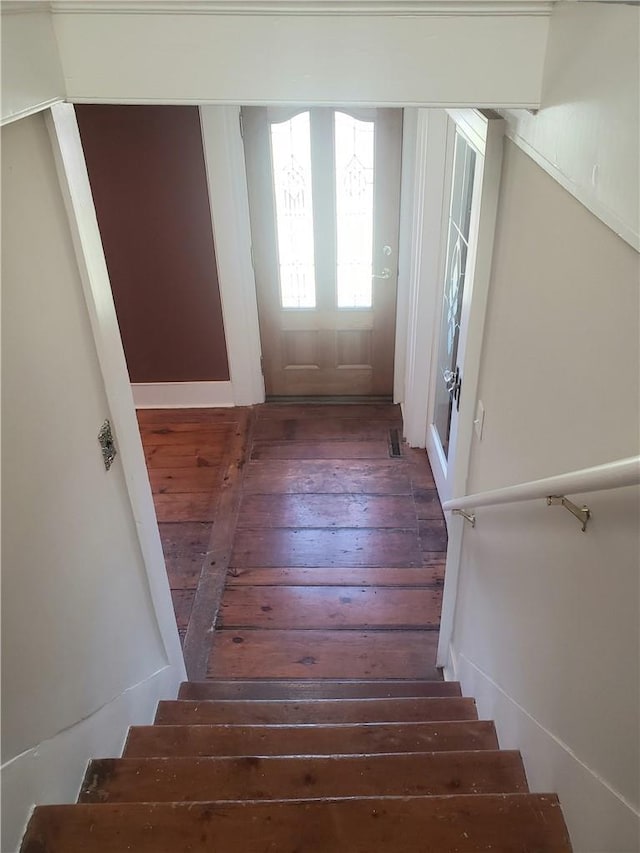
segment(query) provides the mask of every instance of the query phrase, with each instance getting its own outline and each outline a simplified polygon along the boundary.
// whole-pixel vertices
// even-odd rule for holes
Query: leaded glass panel
[[[287,121],[271,124],[271,140],[276,216],[277,241],[281,302],[282,308],[316,308],[313,214],[310,137],[310,113],[306,111]]]
[[[337,111],[335,115],[335,179],[336,201],[337,265],[337,308],[370,308],[372,304],[373,205],[374,159],[374,123],[362,121]]]

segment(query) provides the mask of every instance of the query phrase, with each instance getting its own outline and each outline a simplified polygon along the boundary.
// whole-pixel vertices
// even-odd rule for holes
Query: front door
[[[402,115],[400,109],[299,108],[295,109],[252,107],[242,109],[254,261],[266,392],[268,396],[391,396],[393,389]]]

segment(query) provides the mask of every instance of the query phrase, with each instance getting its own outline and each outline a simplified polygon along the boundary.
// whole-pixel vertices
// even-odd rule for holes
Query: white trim
[[[436,428],[433,423],[428,423],[426,441],[426,448],[438,494],[441,495],[445,494],[446,490],[448,463]],[[434,363],[436,356],[435,347],[433,353]],[[430,412],[432,403],[430,401],[428,409]],[[449,516],[446,516],[447,525],[449,521]]]
[[[519,148],[523,151],[539,166],[584,206],[622,239],[633,247],[636,251],[640,252],[640,232],[635,230],[619,217],[617,213],[603,203],[591,192],[586,188],[573,181],[522,137],[517,134],[511,126],[507,123],[504,134]]]
[[[319,106],[323,107],[328,106],[339,108],[405,108],[444,109],[443,102],[406,100],[399,101],[379,100],[353,100],[345,101],[338,99],[310,98],[303,101],[284,98],[277,100],[266,98],[261,99],[243,98],[243,106],[285,107],[293,109]],[[67,102],[74,104],[163,105],[219,106],[237,108],[237,99],[224,98],[150,97],[132,97],[73,96],[65,98]],[[512,103],[488,101],[484,101],[471,104],[466,100],[462,103],[454,103],[450,98],[445,105],[462,109],[475,108],[486,110],[499,110],[540,109],[540,101],[516,102]]]
[[[126,689],[108,702],[77,722],[28,749],[4,763],[1,768],[3,806],[2,813],[2,851],[18,850],[30,815],[25,813],[30,804],[71,803],[76,802],[89,759],[97,756],[120,758],[129,727],[133,725],[146,725],[151,723],[159,700],[176,696],[180,680],[174,666],[166,666]]]
[[[115,309],[75,112],[73,105],[61,103],[53,106],[46,118],[85,298],[113,426],[138,537],[158,626],[168,661],[175,668],[178,678],[186,677],[183,655],[178,635],[158,527]]]
[[[451,119],[481,156],[484,157],[486,149],[486,141],[488,121],[488,117],[477,109],[448,109],[447,112]],[[495,116],[497,119],[501,116]]]
[[[417,117],[413,215],[410,222],[412,229],[408,288],[409,294],[405,387],[403,403],[404,437],[412,447],[425,447],[427,408],[431,372],[433,335],[436,327],[439,281],[441,234],[441,222],[444,194],[444,178],[446,155],[447,116],[444,111],[419,109]]]
[[[412,108],[404,108],[403,114],[401,168],[400,211],[398,241],[398,271],[397,284],[393,395],[394,403],[403,403],[405,398],[405,387],[407,344],[409,321],[410,276],[412,257],[413,212],[415,201],[415,188],[417,132],[417,110]]]
[[[560,799],[564,816],[575,851],[635,851],[637,847],[637,823],[640,813],[636,805],[626,798],[595,770],[588,766],[568,745],[538,720],[488,674],[462,653],[457,654],[451,645],[444,669],[445,680],[460,682],[463,694],[476,698],[479,719],[494,719],[501,749],[517,749],[521,752],[529,785],[533,792],[556,791]],[[589,814],[585,814],[585,803],[593,804]],[[608,819],[603,821],[602,815],[608,815]],[[615,827],[616,840],[612,836]]]
[[[138,383],[131,383],[133,398],[136,409],[155,408],[189,408],[212,407],[234,407],[234,395],[232,383],[228,381],[202,381],[200,382]]]
[[[102,0],[52,0],[51,9],[52,13],[101,14],[135,14],[158,15],[166,14],[225,15],[311,15],[315,16],[344,15],[409,17],[438,16],[550,16],[554,4],[545,0],[401,0],[397,2],[390,0],[181,0]]]
[[[435,425],[431,423],[435,405],[436,389],[438,374],[439,338],[443,306],[443,285],[446,267],[448,232],[447,224],[450,211],[450,188],[452,183],[454,159],[455,124],[447,119],[445,163],[443,177],[444,187],[442,197],[439,258],[437,273],[437,280],[434,284],[434,297],[435,303],[431,342],[431,369],[429,379],[428,399],[425,418],[426,430],[426,449],[440,500],[446,493],[448,470],[448,461]]]
[[[540,723],[521,705],[517,702],[485,672],[463,654],[456,656],[452,648],[451,659],[456,661],[455,666],[459,673],[461,668],[457,660],[462,661],[463,665],[474,670],[480,676],[488,682],[492,689],[500,693],[508,702],[512,703],[519,712],[526,715],[530,721],[539,727],[545,735],[553,739],[557,745],[567,752],[572,759],[579,763],[581,767],[594,776],[598,783],[604,785],[610,793],[616,797],[624,806],[632,811],[635,816],[640,816],[640,809],[612,786],[600,774],[588,767],[568,745]]]
[[[18,0],[2,0],[0,10],[2,15],[38,13],[49,13],[51,10],[51,4],[45,0]]]
[[[463,543],[464,537],[467,532],[465,520],[461,516],[449,514],[446,516],[448,543],[445,570],[445,578],[446,596],[443,588],[443,594],[436,660],[436,665],[445,669],[450,660],[449,652],[451,645],[454,631],[459,577],[462,559]],[[456,676],[448,680],[458,680]],[[441,637],[447,638],[441,642]]]
[[[244,151],[240,130],[240,108],[236,106],[201,106],[200,116],[223,317],[231,381],[233,386],[233,402],[237,405],[249,405],[265,402],[264,383],[261,368],[261,349],[255,281],[251,253],[251,235]]]
[[[4,126],[21,119],[26,118],[32,115],[43,111],[58,103],[64,102],[62,97],[55,97],[42,102],[37,103],[16,112],[3,116],[0,121],[0,126]]]

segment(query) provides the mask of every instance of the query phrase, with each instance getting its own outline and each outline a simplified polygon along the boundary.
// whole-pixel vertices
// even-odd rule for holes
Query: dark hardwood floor
[[[191,681],[209,677],[291,679],[341,678],[394,679],[439,678],[435,664],[446,548],[446,528],[426,454],[401,445],[401,457],[392,458],[392,430],[403,432],[399,407],[385,404],[272,404],[247,409],[140,410],[138,414],[178,625]]]
[[[499,750],[494,723],[479,720],[475,699],[463,696],[460,683],[441,679],[435,665],[446,540],[443,521],[425,454],[398,448],[389,431],[401,427],[395,407],[263,405],[254,409],[139,414],[190,680],[180,685],[178,698],[159,701],[153,725],[131,727],[123,757],[91,760],[76,805],[37,806],[20,850],[30,853],[206,851],[423,851],[568,853],[571,848],[556,795],[529,794],[522,758],[516,750]]]

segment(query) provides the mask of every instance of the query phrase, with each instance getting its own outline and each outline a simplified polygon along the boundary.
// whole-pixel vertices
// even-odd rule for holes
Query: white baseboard
[[[517,749],[521,751],[531,792],[554,792],[558,794],[575,853],[636,853],[638,846],[639,816],[637,810],[592,769],[587,766],[571,749],[537,721],[484,672],[463,655],[459,655],[450,647],[449,663],[444,669],[445,679],[461,681],[463,695],[476,698],[480,719],[491,719],[495,721],[500,747],[504,749]],[[602,725],[610,724],[603,718]]]
[[[89,759],[97,757],[119,757],[130,725],[147,725],[151,723],[159,700],[175,698],[183,673],[175,666],[167,666],[126,690],[110,702],[85,718],[5,763],[2,767],[2,836],[1,849],[7,853],[18,850],[27,823],[35,804],[72,803],[76,801]]]
[[[152,408],[182,408],[231,407],[235,405],[232,381],[203,381],[199,382],[139,383],[131,384],[135,407],[139,409]]]

